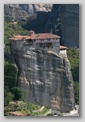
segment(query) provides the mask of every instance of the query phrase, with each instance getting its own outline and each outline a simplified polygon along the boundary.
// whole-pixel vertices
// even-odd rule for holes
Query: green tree
[[[76,104],[79,104],[79,83],[75,81],[74,84],[74,92],[75,100]]]
[[[8,63],[10,62],[5,61],[4,66],[4,82],[5,86],[8,86],[9,90],[13,87],[17,86],[16,85],[17,77],[17,69],[13,63]]]
[[[24,94],[22,93],[24,93],[22,89],[18,87],[14,87],[13,89],[12,87],[12,92],[15,96],[14,95],[14,100],[23,100],[24,96]]]
[[[23,90],[17,86],[17,68],[14,66],[16,65],[10,62],[5,61],[4,66],[4,104],[5,106],[8,105],[11,100],[19,100],[23,99],[23,94],[24,96],[23,91]]]
[[[71,69],[73,77],[73,80],[79,82],[79,50],[77,49],[72,48],[68,48],[67,51],[68,58],[71,64]]]
[[[12,99],[13,101],[14,96],[9,90],[7,86],[5,86],[4,89],[4,106],[7,106]]]
[[[71,69],[74,83],[74,95],[76,104],[79,104],[79,50],[77,49],[72,48],[68,48],[67,51],[68,58],[71,64]]]
[[[8,17],[5,17],[4,20],[4,41],[5,45],[9,43],[9,38],[13,37],[13,35],[28,35],[28,31],[22,28],[21,24],[17,22],[15,25],[12,21],[12,18]],[[8,46],[6,46],[6,49],[9,54],[10,52],[10,47]]]

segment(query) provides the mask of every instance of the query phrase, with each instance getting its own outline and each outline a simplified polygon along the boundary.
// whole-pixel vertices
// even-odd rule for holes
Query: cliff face
[[[48,21],[49,14],[52,8],[52,5],[50,4],[5,4],[4,7],[4,16],[7,17],[11,17],[13,18],[22,24],[25,29],[29,30],[33,30],[37,32],[44,32],[45,27],[46,23],[47,19]]]
[[[62,39],[65,45],[69,46],[70,47],[77,47],[79,44],[79,4],[70,4],[72,5],[68,4],[67,5],[63,6],[65,5],[62,5],[61,12],[60,16],[61,16],[62,25],[61,27],[62,29],[61,28],[62,32]]]
[[[37,16],[37,12],[43,12],[47,13],[47,12],[51,11],[52,5],[50,4],[5,4],[4,7],[4,16],[8,16],[13,18],[17,20],[23,24],[25,24],[28,20],[28,22],[35,19]]]
[[[60,36],[61,38],[61,40],[60,42],[63,46],[62,37],[61,24],[62,24],[61,21],[60,13],[61,11],[61,6],[63,5],[59,4],[53,4],[51,13],[50,14],[46,23],[45,30],[45,32],[49,32]]]
[[[20,87],[22,87],[25,93],[25,100],[36,103],[36,104],[43,105],[49,108],[63,112],[72,110],[72,108],[74,105],[74,99],[73,82],[72,77],[70,69],[70,64],[67,58],[64,59],[55,53],[50,51],[46,52],[41,50],[37,50],[34,48],[28,46],[30,45],[23,44],[17,49],[11,45],[11,50],[19,70],[19,76],[18,83]]]
[[[46,24],[45,31],[46,32],[53,32],[51,33],[56,34],[62,37],[61,40],[61,44],[63,44],[70,47],[77,47],[79,44],[79,5],[77,4],[55,4],[52,6],[52,10],[50,15]]]
[[[59,35],[61,38],[60,44],[65,45],[71,47],[77,47],[79,44],[79,5],[77,4],[52,4],[54,5],[48,4],[5,4],[4,7],[4,15],[6,16],[10,16],[16,19],[25,26],[23,26],[23,27],[28,30],[33,30],[38,33],[45,32],[51,32],[51,33]]]

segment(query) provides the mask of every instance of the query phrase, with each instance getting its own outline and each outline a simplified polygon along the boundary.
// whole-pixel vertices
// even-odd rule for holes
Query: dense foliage
[[[16,22],[16,21],[9,17],[5,17],[4,22],[4,43],[7,44],[9,43],[9,38],[13,37],[15,35],[28,35],[28,31],[22,28],[23,27],[19,24],[21,23]],[[6,47],[7,50],[10,54],[10,50],[9,47]]]
[[[76,104],[79,104],[79,50],[77,49],[72,48],[68,48],[67,52],[69,61],[70,61],[71,65],[71,69],[74,83],[74,90],[75,100]]]
[[[80,82],[79,81],[79,50],[78,49],[68,48],[67,52],[68,54],[68,58],[71,64],[71,69],[74,81]]]
[[[23,92],[21,88],[17,87],[17,69],[13,63],[5,61],[4,64],[4,105],[7,106],[11,100],[19,100],[23,99]]]
[[[79,83],[74,81],[74,89],[75,101],[76,104],[79,104]]]

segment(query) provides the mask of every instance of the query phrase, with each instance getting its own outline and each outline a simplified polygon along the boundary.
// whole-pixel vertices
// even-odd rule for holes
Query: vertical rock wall
[[[73,82],[72,77],[70,69],[70,64],[67,58],[65,59],[64,59],[55,53],[53,52],[46,52],[41,50],[37,50],[34,48],[28,46],[30,45],[26,45],[22,44],[19,49],[14,49],[11,44],[11,50],[17,65],[19,70],[19,77],[18,82],[19,86],[23,88],[25,95],[25,100],[41,105],[43,105],[49,108],[63,112],[72,110],[72,109],[74,105],[74,99]]]
[[[53,4],[51,14],[50,14],[46,24],[45,31],[46,32],[53,32],[51,33],[56,34],[60,36],[61,38],[61,44],[71,47],[77,47],[79,44],[79,4]]]

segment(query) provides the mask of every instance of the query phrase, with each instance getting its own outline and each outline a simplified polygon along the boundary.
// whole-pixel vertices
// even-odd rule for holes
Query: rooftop
[[[67,49],[67,47],[65,46],[60,45],[60,49]]]
[[[31,36],[31,39],[52,39],[61,38],[59,36],[49,33],[38,33],[40,34],[35,34]]]
[[[30,36],[26,36],[16,35],[11,38],[8,39],[13,40],[15,41],[18,40],[23,40],[25,38],[26,39],[30,39]]]
[[[40,34],[35,34],[28,36],[16,35],[13,37],[8,39],[13,40],[23,40],[24,37],[26,40],[29,39],[37,40],[38,39],[54,39],[58,38],[56,39],[60,38],[60,37],[54,34],[48,33],[38,33]]]

